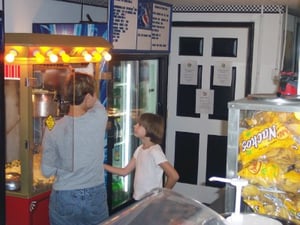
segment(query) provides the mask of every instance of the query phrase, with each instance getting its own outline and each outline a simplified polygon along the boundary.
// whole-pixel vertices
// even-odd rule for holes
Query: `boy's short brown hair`
[[[95,89],[96,85],[94,77],[85,73],[75,72],[76,73],[71,73],[66,80],[65,91],[65,99],[69,104],[74,105],[78,105],[82,103],[86,94],[90,94],[93,96],[95,92]]]
[[[138,123],[145,128],[146,132],[146,136],[149,137],[152,142],[156,144],[161,144],[163,140],[164,134],[164,119],[159,115],[151,113],[143,113],[139,118],[139,119]]]

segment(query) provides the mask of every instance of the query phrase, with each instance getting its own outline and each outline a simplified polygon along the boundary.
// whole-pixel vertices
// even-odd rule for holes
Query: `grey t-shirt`
[[[104,183],[104,170],[103,166],[104,154],[104,138],[107,119],[107,114],[105,108],[98,101],[92,109],[88,110],[85,114],[79,117],[75,117],[65,116],[56,122],[55,126],[52,130],[46,129],[43,140],[42,169],[43,175],[47,177],[55,175],[56,179],[53,185],[53,189],[58,190],[72,190],[93,187]]]

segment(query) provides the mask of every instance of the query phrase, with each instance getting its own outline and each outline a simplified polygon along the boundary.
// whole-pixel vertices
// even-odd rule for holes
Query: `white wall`
[[[79,4],[67,3],[59,1],[49,0],[5,0],[4,3],[5,25],[5,33],[28,33],[32,32],[32,23],[60,23],[64,22],[75,23],[81,21],[81,5]],[[87,20],[85,15],[88,13],[95,22],[107,22],[107,8],[95,7],[84,5],[83,9],[83,20]]]

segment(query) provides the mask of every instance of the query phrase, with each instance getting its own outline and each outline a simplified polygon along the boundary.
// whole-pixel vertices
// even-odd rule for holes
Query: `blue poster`
[[[33,23],[33,25],[32,29],[33,33],[54,34],[66,35],[87,36],[98,36],[102,37],[107,40],[108,40],[108,27],[107,23]]]
[[[151,29],[152,27],[152,23],[153,7],[153,3],[148,1],[139,1],[138,6],[138,28],[141,29]]]

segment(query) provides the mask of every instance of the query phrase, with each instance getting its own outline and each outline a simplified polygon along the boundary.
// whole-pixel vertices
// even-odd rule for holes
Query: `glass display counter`
[[[112,216],[99,225],[138,225],[142,224],[147,225],[155,225],[159,224],[164,225],[180,225],[178,224],[187,225],[228,225],[225,219],[220,215],[200,202],[185,197],[180,194],[170,190],[169,189],[157,188],[148,193],[142,200],[136,202],[130,206]]]
[[[227,175],[228,178],[240,177],[248,180],[249,184],[243,188],[242,196],[244,201],[255,213],[283,218],[299,224],[300,207],[299,209],[300,197],[300,107],[300,99],[296,96],[286,96],[278,97],[274,95],[263,94],[259,95],[251,95],[246,98],[228,103],[229,114],[228,129]],[[225,207],[225,212],[233,212],[234,207],[235,191],[233,186],[226,186]]]
[[[42,151],[41,144],[45,128],[52,129],[58,119],[68,112],[68,103],[64,101],[63,86],[66,76],[74,71],[85,72],[100,80],[101,73],[100,68],[103,54],[107,54],[112,45],[101,37],[86,37],[59,35],[33,34],[20,34],[14,33],[5,35],[5,85],[6,127],[6,163],[5,167],[6,179],[6,205],[7,225],[14,224],[48,224],[48,198],[54,177],[46,178],[42,175],[40,168]],[[16,208],[21,215],[16,218]]]

